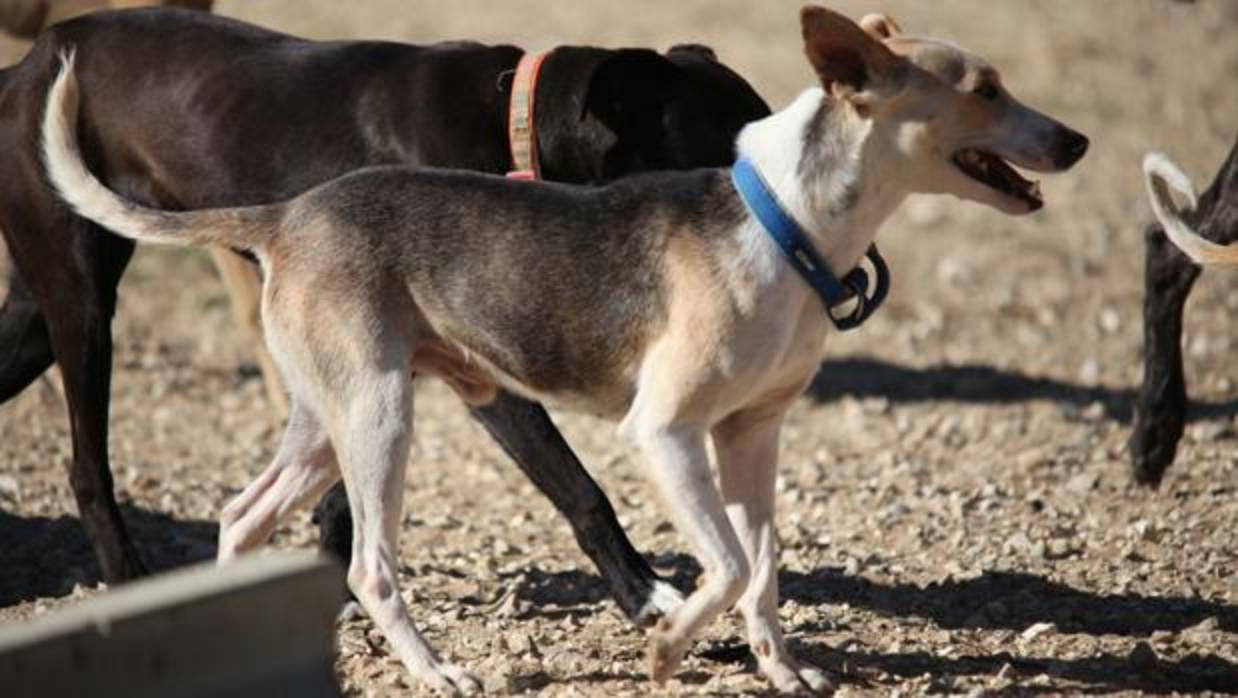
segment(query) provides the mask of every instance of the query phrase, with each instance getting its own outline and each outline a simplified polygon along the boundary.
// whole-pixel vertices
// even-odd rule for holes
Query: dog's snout
[[[1062,128],[1057,138],[1057,143],[1054,160],[1056,165],[1061,169],[1068,169],[1078,162],[1086,153],[1090,143],[1088,138],[1082,134],[1066,128]]]

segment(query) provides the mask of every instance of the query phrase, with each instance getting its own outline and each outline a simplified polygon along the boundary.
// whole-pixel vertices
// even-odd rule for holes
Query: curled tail
[[[1220,265],[1227,266],[1238,265],[1238,246],[1219,245],[1204,238],[1190,228],[1181,216],[1181,211],[1170,195],[1170,187],[1186,198],[1188,207],[1195,208],[1197,204],[1197,197],[1190,179],[1164,154],[1153,152],[1145,156],[1143,166],[1150,203],[1156,217],[1164,229],[1167,237],[1195,263],[1204,266]]]
[[[83,160],[78,140],[77,128],[80,93],[74,70],[74,52],[70,49],[60,54],[61,70],[49,91],[42,127],[44,163],[50,180],[62,198],[79,214],[118,234],[138,241],[186,245],[191,244],[216,245],[245,250],[255,250],[272,237],[282,216],[282,205],[177,212],[160,210],[142,206],[111,191],[89,171]]]

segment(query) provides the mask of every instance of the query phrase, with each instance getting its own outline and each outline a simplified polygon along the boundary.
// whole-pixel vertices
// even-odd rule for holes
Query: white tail
[[[1174,201],[1170,192],[1171,187],[1186,199],[1189,210],[1197,207],[1197,195],[1189,178],[1164,153],[1150,152],[1144,157],[1143,166],[1150,203],[1156,217],[1164,229],[1167,237],[1195,263],[1204,266],[1238,266],[1238,247],[1216,244],[1204,238],[1190,228],[1181,217],[1182,211]]]

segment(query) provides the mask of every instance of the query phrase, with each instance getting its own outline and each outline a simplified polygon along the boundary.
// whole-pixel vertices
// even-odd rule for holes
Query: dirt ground
[[[1167,150],[1202,186],[1220,165],[1238,127],[1238,3],[1231,0],[1050,2],[836,1],[854,18],[874,9],[890,12],[908,31],[952,39],[994,60],[1011,91],[1093,137],[1092,152],[1071,173],[1043,179],[1047,208],[1022,220],[951,200],[912,200],[885,226],[879,240],[895,274],[891,301],[862,331],[832,339],[828,361],[789,419],[779,486],[783,625],[799,654],[837,672],[845,694],[1004,693],[1238,693],[1238,388],[1232,368],[1238,275],[1206,273],[1187,309],[1186,369],[1195,406],[1176,465],[1158,492],[1133,486],[1124,450],[1134,389],[1141,376],[1142,225],[1149,217],[1138,165],[1146,149]],[[565,526],[442,386],[427,383],[419,388],[416,442],[407,484],[402,583],[413,613],[438,647],[483,675],[491,692],[557,695],[749,695],[762,693],[735,616],[713,624],[664,692],[645,682],[644,636],[621,619]],[[218,510],[272,455],[281,425],[270,409],[230,317],[226,298],[204,253],[143,249],[123,282],[118,318],[111,448],[120,495],[143,550],[160,567],[211,556]],[[777,108],[811,83],[798,41],[797,2],[576,2],[222,0],[221,12],[317,38],[476,39],[537,47],[565,43],[666,46],[684,40],[710,44]],[[0,622],[16,622],[101,592],[96,569],[78,527],[65,472],[70,453],[66,419],[54,391],[44,383],[0,410]],[[568,414],[555,418],[610,495],[635,543],[686,588],[697,569],[610,425]],[[351,696],[417,693],[367,619],[340,624],[338,673]],[[279,531],[276,547],[307,548],[315,536],[305,512]],[[0,43],[0,58],[18,59],[20,44]]]

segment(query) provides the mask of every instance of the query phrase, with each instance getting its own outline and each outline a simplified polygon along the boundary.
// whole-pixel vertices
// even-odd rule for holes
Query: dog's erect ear
[[[893,79],[899,62],[898,57],[866,30],[845,16],[819,6],[805,6],[801,12],[801,21],[806,55],[825,88],[838,96],[850,97],[859,93],[872,90]]]
[[[861,19],[859,26],[868,34],[879,40],[889,39],[902,33],[900,26],[891,18],[886,15],[875,13],[867,15]]]
[[[623,133],[636,122],[659,119],[674,83],[677,67],[665,57],[650,49],[619,49],[599,63],[592,76],[581,116],[591,113],[617,133]]]

